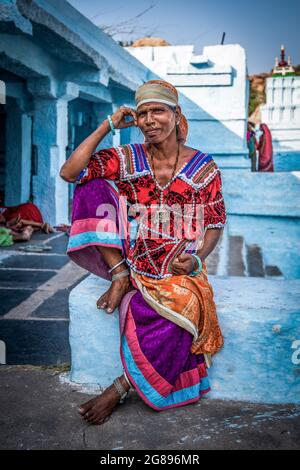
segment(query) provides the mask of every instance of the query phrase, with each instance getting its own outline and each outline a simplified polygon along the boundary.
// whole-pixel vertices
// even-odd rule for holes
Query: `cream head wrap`
[[[160,84],[156,83],[151,83],[147,82],[139,87],[135,95],[135,99],[137,108],[143,104],[153,101],[166,104],[175,107],[178,105],[178,96],[176,96],[172,90]]]
[[[150,80],[139,87],[136,92],[135,97],[136,107],[138,110],[138,107],[149,102],[156,102],[166,104],[175,108],[178,104],[178,93],[175,87],[171,84],[163,80]],[[185,117],[181,112],[180,118],[180,122],[177,129],[178,140],[185,142],[187,137],[188,131],[188,124]]]

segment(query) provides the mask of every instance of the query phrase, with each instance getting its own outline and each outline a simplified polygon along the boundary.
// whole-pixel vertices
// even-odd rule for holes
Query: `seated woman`
[[[207,373],[211,355],[219,351],[224,342],[218,322],[212,288],[208,280],[205,260],[217,244],[226,220],[225,206],[222,194],[220,170],[210,155],[185,145],[188,129],[188,125],[179,105],[177,89],[161,79],[144,83],[136,92],[136,110],[123,106],[101,124],[88,138],[83,141],[61,168],[60,176],[68,182],[77,182],[74,197],[72,223],[68,249],[69,256],[76,262],[90,271],[112,281],[110,288],[97,302],[97,307],[111,313],[119,306],[121,340],[120,353],[125,373],[101,394],[81,406],[79,412],[89,423],[100,424],[107,420],[118,403],[124,399],[130,387],[134,388],[145,402],[155,410],[162,410],[195,402],[210,390]],[[145,144],[131,144],[95,151],[96,147],[109,132],[137,125],[145,137]]]
[[[42,214],[36,205],[30,202],[29,202],[14,206],[0,206],[0,224],[5,225],[6,228],[10,230],[13,241],[29,241],[34,231],[43,231],[46,233],[51,233],[55,231],[48,223],[43,221]]]

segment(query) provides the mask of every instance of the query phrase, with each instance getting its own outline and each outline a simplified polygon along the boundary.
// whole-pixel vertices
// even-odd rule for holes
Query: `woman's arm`
[[[194,271],[198,268],[198,263],[196,259],[192,255],[187,253],[183,253],[177,258],[172,262],[171,268],[172,274],[177,275],[187,275]],[[214,229],[207,229],[205,233],[202,247],[196,253],[200,258],[203,263],[208,255],[213,251],[217,244],[223,231],[223,228],[216,228]]]
[[[78,146],[60,169],[60,175],[66,182],[75,182],[81,172],[88,164],[92,154],[103,139],[111,130],[108,119],[105,119],[101,125]],[[117,129],[127,128],[137,124],[136,115],[133,109],[126,107],[121,107],[111,117],[114,127]],[[126,116],[130,116],[134,119],[128,122],[125,118]]]
[[[196,253],[200,258],[203,263],[209,254],[213,251],[217,244],[224,229],[222,228],[210,228],[212,229],[207,229],[205,234],[204,237],[204,242],[201,248]]]

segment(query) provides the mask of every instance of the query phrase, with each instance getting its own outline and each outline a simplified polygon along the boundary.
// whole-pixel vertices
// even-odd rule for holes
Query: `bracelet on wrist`
[[[198,266],[195,270],[190,273],[190,276],[194,277],[195,276],[201,273],[202,269],[202,262],[199,256],[193,253],[192,256],[196,259]]]
[[[107,115],[107,117],[111,131],[114,136],[116,133],[114,125],[112,120],[111,115]]]

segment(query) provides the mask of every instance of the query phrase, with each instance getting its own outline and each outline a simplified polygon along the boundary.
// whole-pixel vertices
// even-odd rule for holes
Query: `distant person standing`
[[[251,160],[251,171],[257,171],[256,167],[257,163],[257,153],[256,155],[257,144],[255,128],[255,124],[253,122],[249,121],[247,125],[247,143],[249,151],[249,157]]]
[[[257,145],[258,153],[258,171],[263,172],[274,172],[273,158],[273,154],[272,137],[270,130],[266,124],[260,124],[260,130],[262,133],[259,139],[258,146]]]

